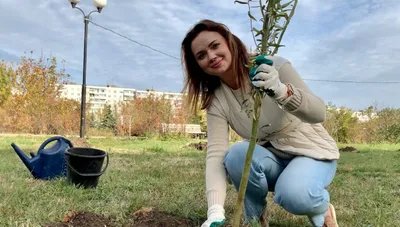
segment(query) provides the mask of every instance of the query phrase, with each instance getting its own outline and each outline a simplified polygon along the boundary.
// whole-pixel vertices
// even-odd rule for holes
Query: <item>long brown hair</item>
[[[196,60],[191,48],[192,41],[197,37],[197,35],[203,31],[212,31],[217,32],[224,37],[227,42],[228,47],[232,55],[232,72],[236,79],[239,86],[244,90],[244,84],[249,80],[248,75],[249,70],[247,66],[249,62],[249,57],[245,46],[239,38],[230,32],[226,25],[210,20],[200,20],[192,29],[191,28],[182,42],[181,49],[181,53],[183,61],[183,65],[186,70],[185,84],[184,85],[183,91],[187,91],[186,103],[190,109],[195,112],[198,110],[198,103],[201,96],[200,109],[206,109],[213,99],[215,89],[222,85],[219,77],[207,74],[201,69]]]

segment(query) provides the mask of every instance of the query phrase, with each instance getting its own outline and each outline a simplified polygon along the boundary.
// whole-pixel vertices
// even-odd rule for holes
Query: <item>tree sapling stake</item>
[[[275,55],[278,51],[279,47],[282,47],[281,42],[284,34],[292,17],[293,17],[298,0],[283,1],[279,0],[265,0],[267,1],[258,0],[238,1],[236,0],[233,2],[248,5],[248,14],[250,21],[251,30],[256,47],[254,56],[265,55]],[[252,132],[249,145],[246,156],[237,199],[233,221],[233,227],[239,227],[245,193],[247,186],[251,163],[254,149],[257,141],[260,110],[263,98],[267,95],[273,96],[273,91],[265,90],[255,88],[251,90],[250,100],[245,100],[245,102],[251,101],[254,106],[248,105],[246,109],[247,114],[252,117]],[[253,21],[258,22],[251,12],[251,8],[258,8],[260,11],[262,27],[260,30],[253,27]],[[257,66],[253,55],[248,67],[254,70]],[[261,36],[261,38],[256,37]]]

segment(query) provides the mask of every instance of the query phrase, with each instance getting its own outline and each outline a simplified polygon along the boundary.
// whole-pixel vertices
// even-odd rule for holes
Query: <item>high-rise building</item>
[[[106,105],[114,105],[119,103],[119,102],[132,100],[135,98],[142,98],[146,97],[151,94],[161,98],[163,96],[167,99],[171,100],[171,104],[175,108],[182,106],[183,93],[164,92],[149,90],[139,90],[131,88],[122,88],[110,85],[104,86],[91,86],[87,85],[86,92],[86,102],[91,104],[91,111],[95,112],[102,109]],[[61,95],[62,97],[79,101],[81,100],[81,92],[82,86],[77,84],[63,84]]]

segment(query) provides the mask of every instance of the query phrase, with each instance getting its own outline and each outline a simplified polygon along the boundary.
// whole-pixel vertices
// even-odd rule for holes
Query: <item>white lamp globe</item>
[[[107,0],[93,0],[93,3],[96,8],[100,8],[101,9],[105,7],[107,3]]]
[[[69,0],[70,3],[76,4],[80,2],[80,0]]]

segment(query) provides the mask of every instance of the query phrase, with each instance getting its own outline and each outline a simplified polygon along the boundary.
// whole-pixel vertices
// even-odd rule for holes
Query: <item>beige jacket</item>
[[[336,143],[323,127],[321,123],[325,120],[326,108],[325,103],[318,97],[313,94],[302,80],[289,61],[279,56],[270,57],[274,62],[273,66],[278,70],[281,82],[287,84],[293,88],[294,94],[284,103],[278,103],[266,95],[263,101],[260,117],[258,137],[260,146],[268,141],[277,149],[272,151],[277,155],[283,157],[288,156],[299,155],[306,156],[320,160],[334,160],[339,158],[339,152]],[[252,120],[242,108],[243,101],[248,98],[248,94],[243,95],[240,89],[236,90],[230,88],[223,83],[215,92],[215,96],[211,104],[207,110],[207,124],[208,138],[206,164],[206,187],[208,203],[209,207],[214,204],[224,205],[226,193],[226,176],[223,164],[223,159],[225,154],[229,147],[229,126],[246,140],[250,140],[252,124]]]

